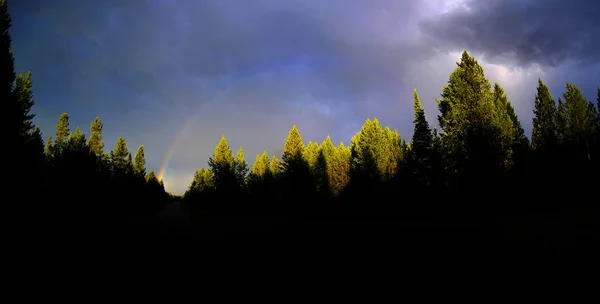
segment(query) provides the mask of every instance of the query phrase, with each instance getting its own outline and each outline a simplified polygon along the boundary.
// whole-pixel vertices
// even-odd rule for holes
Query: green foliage
[[[280,175],[282,171],[282,165],[280,160],[275,156],[273,156],[269,165],[270,171],[273,176],[276,177]]]
[[[498,178],[500,173],[505,169],[508,152],[506,143],[511,136],[510,122],[506,110],[503,92],[498,85],[496,94],[492,91],[491,86],[484,74],[483,69],[476,60],[465,51],[455,70],[451,73],[447,86],[443,87],[442,99],[437,101],[440,114],[437,119],[443,130],[442,140],[446,166],[450,170],[457,189],[465,187],[476,187],[480,188],[489,187],[495,183],[491,180]]]
[[[13,92],[14,100],[18,108],[17,113],[18,121],[15,121],[19,127],[20,125],[19,136],[26,139],[34,129],[32,120],[36,115],[30,112],[34,105],[33,96],[31,89],[32,85],[31,74],[29,71],[26,75],[19,74],[16,80],[16,85]]]
[[[203,168],[196,170],[188,191],[187,195],[194,193],[205,193],[210,192],[215,190],[215,176],[212,171]]]
[[[220,140],[208,162],[209,167],[214,175],[214,184],[217,191],[224,193],[231,193],[239,191],[240,186],[238,177],[236,175],[236,167],[235,165],[236,161],[224,135]]]
[[[55,153],[61,153],[63,150],[71,132],[69,128],[69,117],[67,113],[64,113],[60,115],[56,128],[56,132],[54,148]]]
[[[546,153],[555,148],[558,140],[557,135],[557,111],[556,106],[547,86],[542,82],[541,78],[538,78],[537,94],[536,94],[534,102],[534,112],[532,138],[532,148],[539,152]]]
[[[563,94],[564,102],[565,135],[566,140],[581,143],[583,143],[589,140],[590,132],[593,131],[593,114],[588,107],[588,103],[587,101],[579,89],[575,86],[567,82],[565,94]]]
[[[399,135],[396,131],[392,131],[387,127],[384,129],[379,123],[378,119],[367,119],[360,132],[353,137],[351,141],[351,171],[354,178],[376,182],[389,180],[398,170],[401,160],[401,140]]]
[[[303,143],[302,138],[295,124],[289,132],[285,143],[282,158],[283,164],[286,170],[291,170],[295,166],[299,164],[303,164],[305,162],[304,157],[304,150],[305,148]]]
[[[101,122],[99,117],[96,117],[90,126],[91,135],[88,142],[88,146],[91,153],[95,154],[98,158],[104,154],[104,145],[102,132],[103,130],[103,125]]]
[[[133,170],[134,174],[138,175],[143,177],[146,176],[146,163],[144,150],[144,146],[140,145],[136,153],[133,164]]]
[[[132,168],[131,155],[127,147],[125,139],[123,137],[119,137],[117,141],[116,145],[113,151],[111,151],[110,157],[111,163],[113,170],[113,174],[118,175],[122,174],[126,174],[132,172]]]
[[[415,177],[420,184],[428,184],[427,178],[430,174],[431,167],[430,160],[430,155],[432,146],[433,138],[432,132],[427,121],[416,89],[414,89],[413,94],[414,120],[413,119],[414,127],[414,131],[412,139],[412,161],[414,168]]]
[[[246,187],[246,180],[248,176],[249,169],[248,164],[245,159],[244,153],[242,147],[240,147],[236,155],[234,166],[235,175],[240,189],[245,189]]]

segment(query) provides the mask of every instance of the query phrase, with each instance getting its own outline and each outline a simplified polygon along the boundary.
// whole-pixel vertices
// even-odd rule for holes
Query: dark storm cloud
[[[556,66],[566,62],[576,62],[584,65],[600,61],[600,1],[588,0],[547,0],[543,1],[525,0],[465,0],[463,8],[453,10],[444,15],[431,18],[421,23],[421,30],[432,38],[431,42],[446,50],[450,47],[456,50],[463,49],[482,53],[488,62],[497,62],[520,65],[538,64]]]

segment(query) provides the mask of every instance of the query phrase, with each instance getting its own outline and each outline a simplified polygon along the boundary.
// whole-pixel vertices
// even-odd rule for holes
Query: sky
[[[527,134],[531,132],[533,103],[538,76],[548,85],[555,99],[561,95],[567,81],[577,85],[590,100],[595,99],[600,78],[600,1],[586,0],[193,0],[8,0],[13,22],[11,32],[17,72],[32,72],[36,114],[35,123],[40,125],[45,138],[54,135],[58,116],[64,112],[69,113],[72,131],[78,126],[88,134],[90,124],[97,115],[102,119],[107,150],[113,148],[119,136],[123,136],[133,154],[142,143],[146,151],[147,167],[161,173],[166,189],[176,195],[185,192],[196,169],[205,167],[221,136],[225,135],[234,153],[241,145],[251,165],[257,153],[267,150],[270,155],[280,155],[289,129],[296,124],[305,142],[322,141],[329,135],[335,143],[348,142],[367,118],[378,118],[382,124],[398,130],[402,137],[410,140],[413,128],[412,89],[417,88],[431,126],[437,125],[437,106],[435,102],[464,49],[468,51],[483,65],[488,80],[501,84],[515,107]]]

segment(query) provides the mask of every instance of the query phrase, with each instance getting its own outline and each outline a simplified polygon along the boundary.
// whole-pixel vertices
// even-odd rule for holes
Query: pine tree
[[[567,82],[566,89],[563,95],[564,100],[566,129],[568,139],[577,143],[584,144],[588,141],[590,134],[589,134],[593,127],[593,115],[588,107],[588,103],[578,87]]]
[[[369,185],[381,181],[387,171],[387,156],[389,144],[386,140],[386,136],[383,129],[379,123],[378,119],[367,119],[359,132],[351,139],[351,165],[352,179],[359,184]]]
[[[16,122],[19,129],[19,137],[26,140],[34,129],[33,123],[32,121],[36,114],[31,113],[31,110],[34,105],[33,96],[31,89],[32,85],[31,74],[29,71],[26,75],[19,74],[16,80],[16,85],[13,92],[14,100],[17,104],[18,110],[15,119],[19,119]]]
[[[252,175],[262,179],[263,178],[270,172],[270,167],[269,169],[270,161],[269,157],[266,150],[261,154],[257,154],[256,159],[255,157],[255,162],[252,167],[251,173]]]
[[[514,114],[514,110],[503,89],[498,83],[495,83],[493,88],[492,97],[494,103],[495,109],[493,120],[494,124],[497,129],[497,137],[495,142],[493,142],[499,152],[501,164],[506,170],[514,165],[514,153],[513,148],[516,142],[516,134],[519,130],[515,129],[515,123],[513,119],[517,117]],[[514,118],[509,112],[512,110]]]
[[[209,167],[214,175],[214,184],[217,191],[224,193],[230,193],[238,189],[238,180],[235,174],[235,159],[224,135],[220,140],[208,162]]]
[[[54,153],[53,140],[51,135],[46,142],[45,147],[44,153],[46,157],[46,159],[51,160],[54,155]]]
[[[496,177],[500,170],[504,152],[499,149],[496,143],[500,135],[497,116],[497,108],[494,102],[490,83],[486,78],[482,66],[465,51],[462,55],[461,61],[457,63],[457,67],[451,74],[447,85],[443,88],[442,99],[437,101],[440,113],[438,117],[439,125],[444,130],[442,138],[448,168],[453,174],[453,180],[459,189],[475,188],[480,189],[494,184],[490,179]],[[486,174],[485,178],[482,174]]]
[[[566,90],[563,95],[564,101],[564,114],[565,128],[564,130],[566,142],[572,147],[575,159],[584,160],[591,160],[591,151],[592,137],[595,130],[595,115],[588,102],[577,86],[567,83]]]
[[[143,177],[146,175],[146,163],[144,150],[144,146],[140,145],[136,153],[133,163],[133,173],[138,176]]]
[[[284,192],[288,195],[293,195],[304,196],[309,195],[315,190],[314,179],[311,173],[309,165],[304,155],[305,147],[302,138],[296,126],[294,125],[288,134],[284,147],[282,157],[282,165],[284,177],[285,178],[283,182]]]
[[[270,162],[269,167],[271,173],[274,178],[279,177],[279,176],[281,173],[282,169],[282,165],[280,160],[275,156],[273,156]]]
[[[145,177],[146,181],[147,182],[151,182],[149,181],[155,180],[157,181],[158,179],[157,178],[154,170],[150,170],[146,175]]]
[[[190,194],[205,193],[215,190],[214,179],[214,175],[212,171],[202,168],[197,170],[196,171],[188,191],[186,192],[185,196],[189,196]]]
[[[315,142],[310,141],[307,145],[303,152],[305,160],[306,160],[308,164],[311,169],[316,165],[319,152],[319,144]]]
[[[334,157],[332,173],[332,180],[331,186],[333,195],[339,195],[345,188],[348,184],[350,179],[350,160],[351,154],[350,150],[345,146],[343,142],[340,142],[334,154]]]
[[[78,128],[76,128],[75,133],[69,135],[65,145],[66,150],[71,151],[84,151],[86,147],[86,143],[85,134]]]
[[[90,126],[91,135],[88,142],[88,146],[91,153],[92,153],[98,157],[102,156],[104,152],[104,145],[102,132],[103,130],[103,125],[101,122],[99,117],[96,117]]]
[[[56,129],[56,136],[55,140],[54,149],[55,153],[62,153],[63,150],[70,134],[69,123],[69,117],[67,113],[64,113],[60,115]]]
[[[114,174],[120,175],[125,174],[131,171],[131,163],[130,158],[131,156],[127,148],[126,142],[124,138],[119,137],[117,141],[116,145],[113,151],[111,152],[110,157]]]
[[[541,153],[550,153],[555,147],[557,143],[557,111],[556,106],[547,86],[542,82],[541,78],[538,78],[537,94],[536,94],[534,102],[534,111],[532,137],[532,149]]]
[[[433,139],[431,130],[425,116],[424,110],[422,106],[416,88],[413,92],[414,98],[413,104],[414,110],[414,131],[412,140],[413,150],[413,155],[412,153],[414,169],[417,181],[426,185],[430,172],[430,152]]]
[[[248,164],[245,159],[244,153],[242,147],[240,147],[237,152],[235,162],[235,174],[239,187],[239,189],[246,189],[246,179],[248,175]]]
[[[304,163],[304,151],[305,147],[303,143],[302,138],[295,124],[292,128],[289,132],[288,136],[285,142],[284,149],[282,157],[283,164],[286,170],[293,169],[295,165]]]
[[[313,171],[316,181],[317,191],[327,195],[332,194],[333,186],[335,182],[334,178],[335,176],[335,166],[336,148],[333,144],[329,135],[325,140],[319,146],[318,144],[317,158],[315,162],[315,167]]]

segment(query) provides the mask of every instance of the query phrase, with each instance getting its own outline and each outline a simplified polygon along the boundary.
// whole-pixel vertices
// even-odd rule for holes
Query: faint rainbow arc
[[[161,163],[161,165],[157,175],[157,180],[162,180],[167,167],[170,160],[180,139],[185,135],[187,130],[197,119],[203,112],[206,106],[217,100],[227,91],[227,87],[217,93],[211,100],[199,108],[185,123],[178,134],[174,137],[169,146]]]
[[[177,144],[180,139],[185,135],[188,128],[195,122],[198,117],[202,112],[202,106],[200,110],[199,110],[187,120],[183,126],[180,131],[173,139],[170,143],[166,153],[161,163],[159,171],[157,175],[157,180],[162,180],[167,167],[168,163],[174,152]]]

